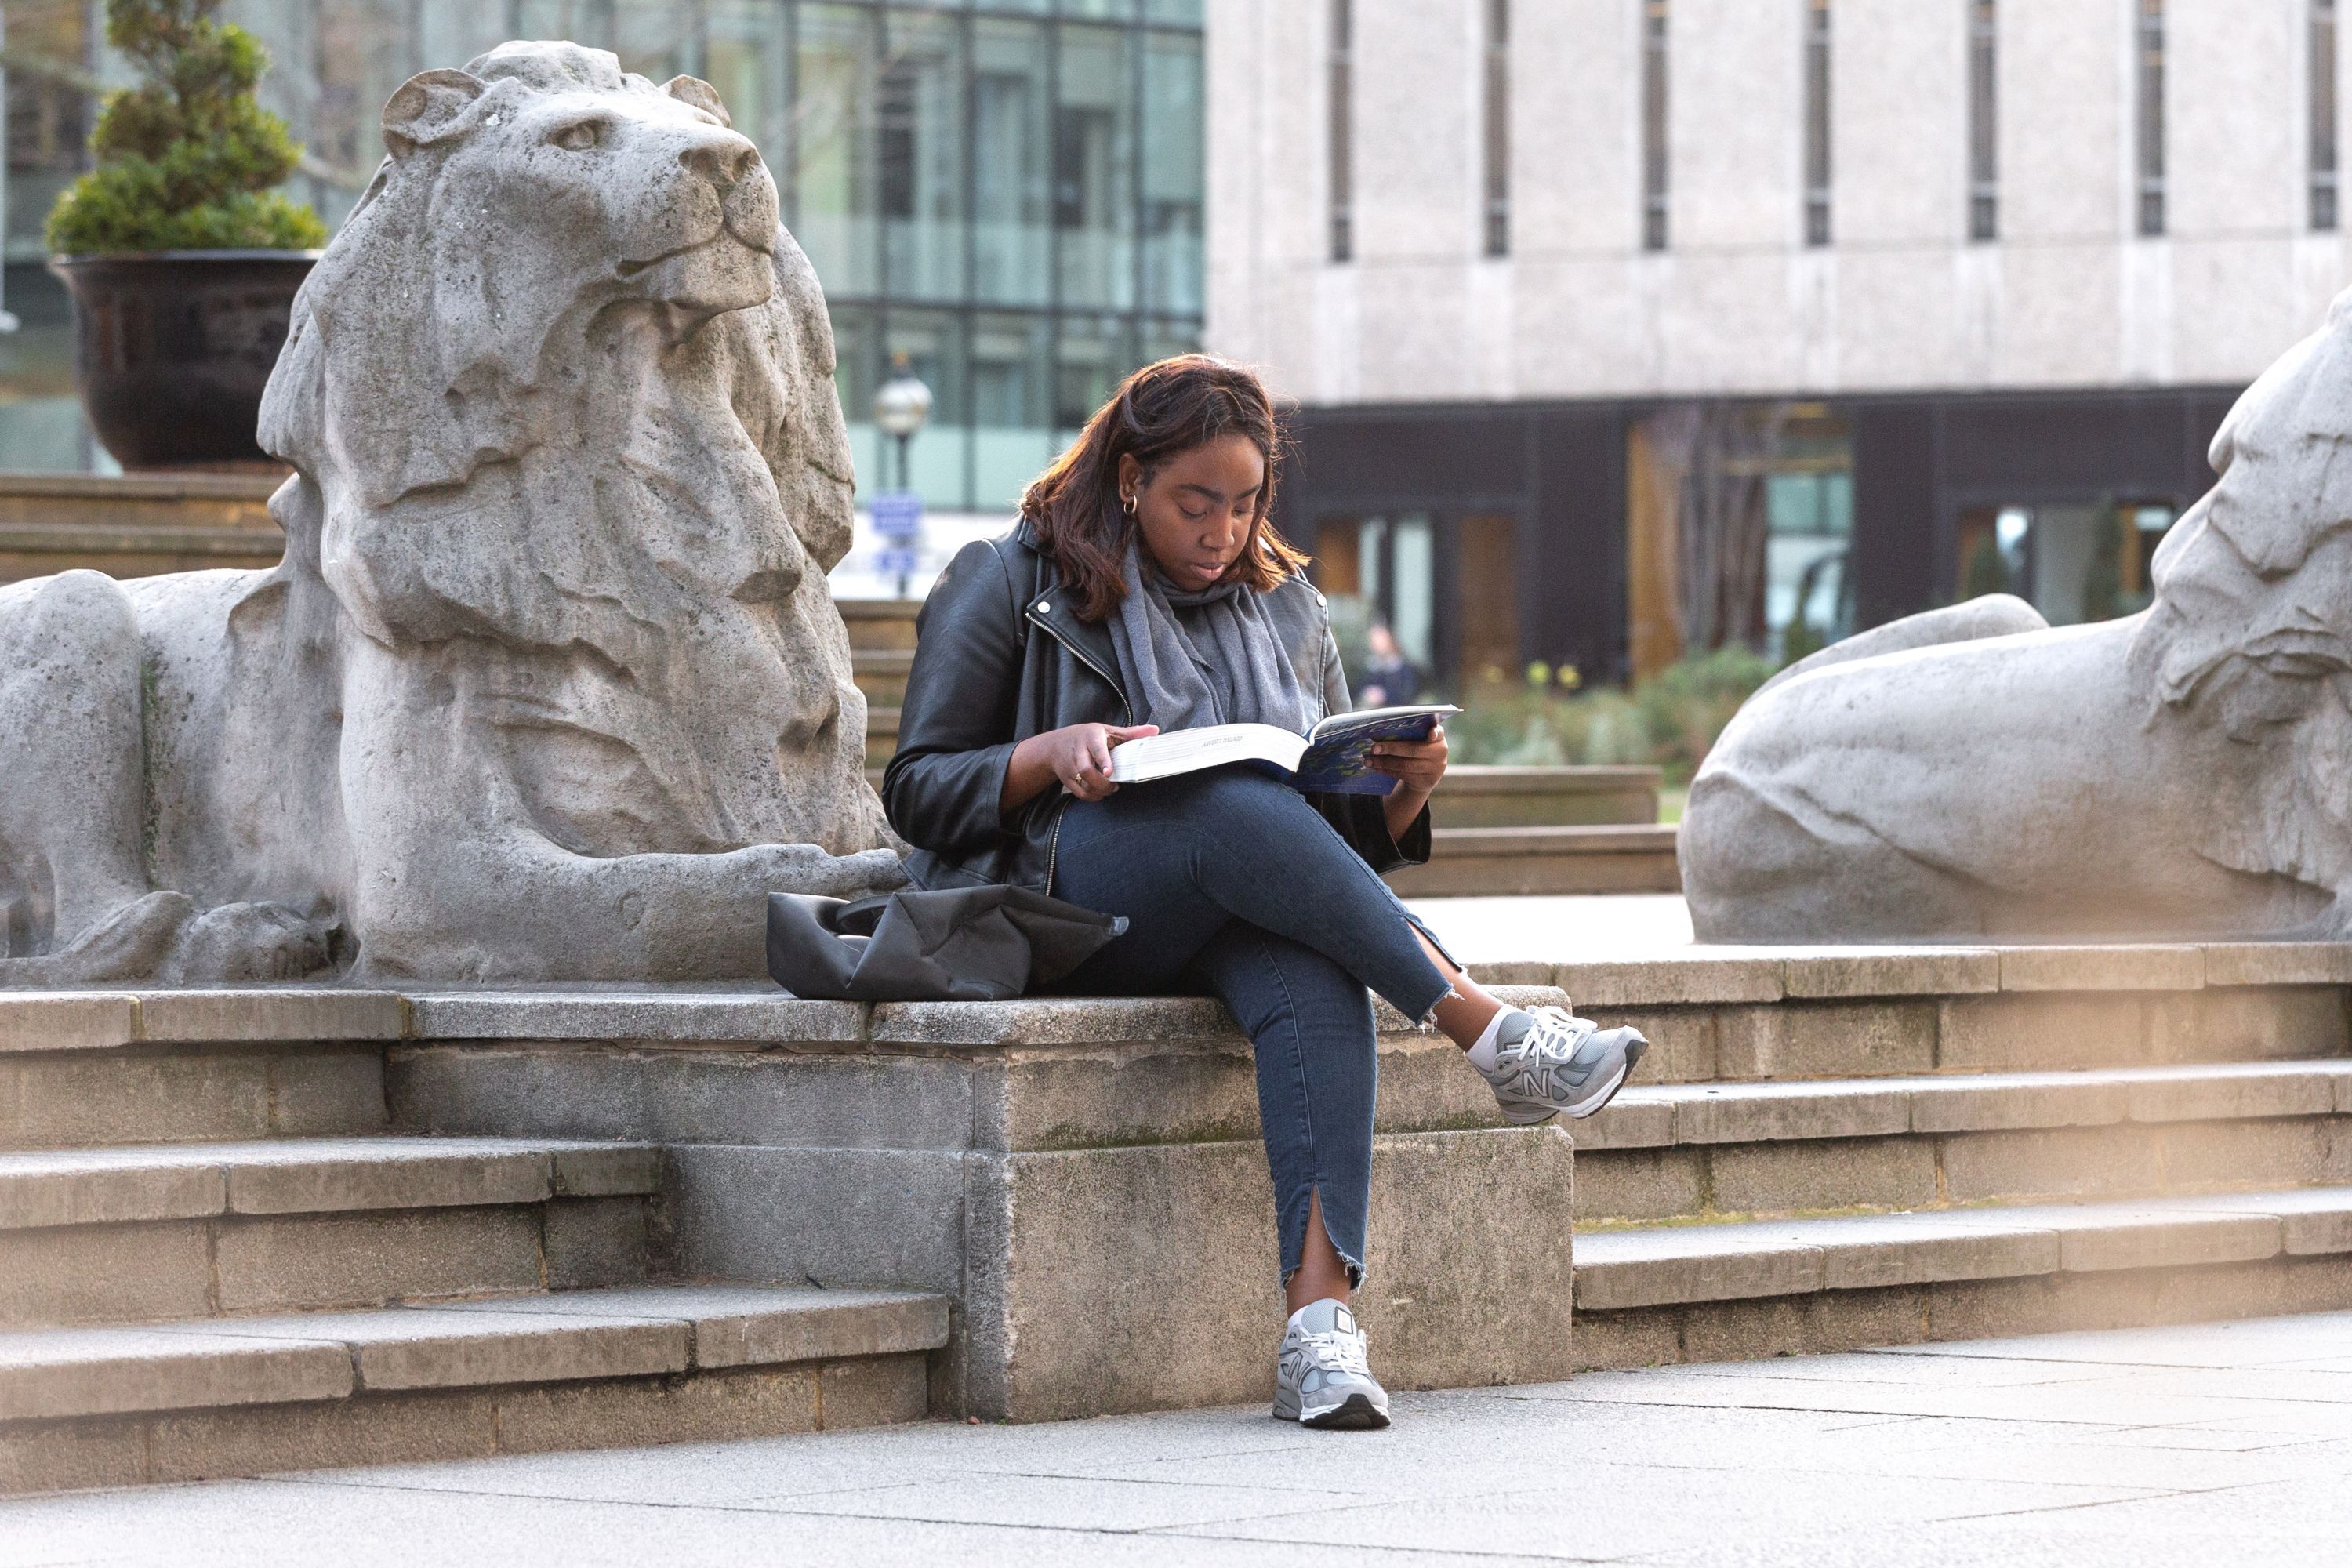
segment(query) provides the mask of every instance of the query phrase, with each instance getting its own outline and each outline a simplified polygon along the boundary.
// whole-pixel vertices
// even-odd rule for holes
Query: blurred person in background
[[[1373,622],[1368,633],[1370,654],[1359,695],[1361,706],[1367,709],[1413,703],[1421,689],[1421,675],[1414,666],[1404,657],[1391,627],[1385,622]]]

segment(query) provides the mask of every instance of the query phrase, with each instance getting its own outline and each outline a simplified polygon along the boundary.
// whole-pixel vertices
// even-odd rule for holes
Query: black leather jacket
[[[1025,519],[1011,534],[961,549],[934,585],[918,619],[918,644],[903,701],[898,748],[885,773],[881,793],[890,825],[915,849],[906,861],[909,877],[923,889],[1005,883],[1051,894],[1057,830],[1070,795],[1051,788],[1004,818],[998,807],[1014,746],[1030,736],[1082,722],[1140,722],[1121,686],[1108,628],[1081,620],[1060,590],[1058,571]],[[1294,577],[1268,592],[1267,606],[1317,717],[1349,707],[1347,688],[1324,597],[1302,578]],[[1400,839],[1390,835],[1380,796],[1316,794],[1307,797],[1377,872],[1427,861],[1431,843],[1426,807]]]

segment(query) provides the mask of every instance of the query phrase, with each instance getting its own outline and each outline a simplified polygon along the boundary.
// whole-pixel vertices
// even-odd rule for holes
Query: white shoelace
[[[1302,1333],[1297,1342],[1317,1370],[1345,1373],[1370,1376],[1365,1341],[1361,1335],[1331,1331]]]
[[[1536,1026],[1516,1047],[1523,1058],[1563,1065],[1570,1061],[1596,1029],[1598,1025],[1548,1008],[1535,1013]]]

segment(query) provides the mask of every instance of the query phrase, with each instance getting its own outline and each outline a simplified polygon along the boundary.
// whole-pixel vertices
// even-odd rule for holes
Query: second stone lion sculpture
[[[780,222],[773,183],[707,83],[625,76],[611,54],[557,44],[514,44],[404,84],[383,111],[389,158],[303,289],[262,413],[261,443],[297,470],[270,503],[288,542],[280,567],[125,581],[77,572],[0,590],[0,984],[289,978],[355,961],[362,973],[449,978],[677,979],[759,975],[769,892],[859,893],[903,879],[863,763],[865,710],[824,576],[849,542],[851,472],[819,282]]]
[[[1681,832],[1684,880],[1699,939],[1736,942],[2352,936],[2352,465],[2340,461],[2352,439],[2352,292],[2337,299],[2324,329],[2289,352],[2242,395],[2211,445],[2217,485],[2176,523],[2156,552],[2151,608],[2126,619],[2051,630],[2020,600],[1989,598],[1899,621],[1828,648],[1778,676],[1738,713],[1695,779]]]

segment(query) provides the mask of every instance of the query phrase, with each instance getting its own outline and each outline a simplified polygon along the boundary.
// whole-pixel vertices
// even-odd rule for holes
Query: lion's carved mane
[[[283,506],[291,561],[312,563],[342,613],[367,637],[392,648],[487,644],[499,672],[478,695],[498,724],[624,752],[649,798],[628,805],[625,829],[558,832],[584,853],[710,849],[785,837],[851,850],[882,842],[878,811],[865,809],[844,834],[833,799],[802,813],[775,773],[862,766],[864,705],[849,679],[846,642],[822,579],[848,546],[850,458],[832,383],[832,341],[814,270],[776,221],[764,172],[748,218],[710,206],[698,232],[677,215],[693,201],[665,143],[635,155],[625,136],[604,158],[550,152],[543,136],[551,111],[724,117],[703,84],[658,88],[594,50],[510,45],[457,72],[426,73],[386,109],[396,149],[305,288],[262,414],[262,444],[294,465],[317,504]],[[662,295],[631,255],[717,243],[750,223],[766,299],[730,309]],[[580,670],[551,679],[547,663],[584,658],[597,673],[585,695]]]

